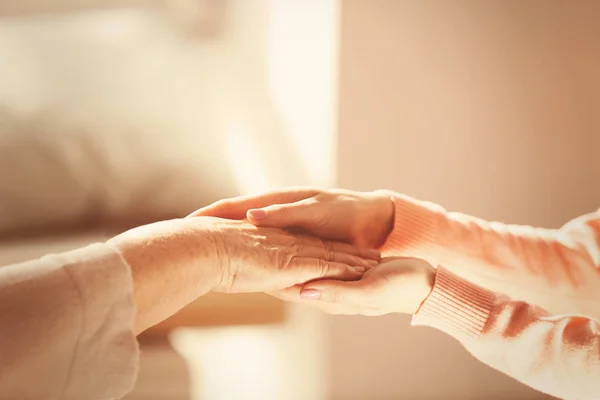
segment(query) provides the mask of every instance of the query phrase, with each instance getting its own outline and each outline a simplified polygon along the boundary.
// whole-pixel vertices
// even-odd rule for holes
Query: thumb
[[[258,226],[282,228],[296,227],[300,228],[309,229],[314,225],[314,203],[309,199],[304,200],[289,204],[276,204],[261,208],[248,210],[246,216],[250,222]]]
[[[249,209],[259,208],[268,206],[272,204],[287,203],[291,203],[312,197],[318,193],[316,190],[303,188],[285,188],[278,190],[256,195],[241,196],[218,201],[210,205],[197,210],[187,217],[194,217],[207,216],[238,220],[243,219]]]
[[[319,300],[331,303],[343,303],[355,305],[363,305],[367,302],[368,292],[368,288],[364,281],[349,281],[327,280],[321,280],[309,283],[303,286],[300,292],[300,297],[304,299],[315,300]]]

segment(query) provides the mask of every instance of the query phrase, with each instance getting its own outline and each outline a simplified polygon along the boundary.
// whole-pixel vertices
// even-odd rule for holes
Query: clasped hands
[[[138,227],[114,237],[107,242],[118,250],[131,269],[136,316],[134,330],[138,333],[169,317],[190,302],[211,291],[230,293],[265,292],[287,301],[308,303],[332,314],[380,315],[395,312],[412,314],[416,312],[432,290],[436,271],[423,260],[406,258],[382,259],[377,249],[383,245],[394,227],[394,205],[391,197],[381,192],[364,193],[338,190],[287,189],[258,195],[223,200],[197,211],[186,218],[164,221]]]
[[[383,245],[394,227],[394,205],[390,195],[380,192],[356,192],[341,190],[285,189],[254,196],[249,196],[223,200],[194,212],[190,217],[219,218],[214,222],[217,247],[222,254],[241,255],[228,260],[215,290],[224,292],[263,291],[284,300],[310,304],[332,314],[380,315],[396,312],[414,314],[431,291],[435,276],[435,269],[424,261],[410,258],[381,259],[377,249]]]

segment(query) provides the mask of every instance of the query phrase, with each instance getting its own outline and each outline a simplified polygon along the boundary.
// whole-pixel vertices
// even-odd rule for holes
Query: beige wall
[[[555,227],[600,205],[599,165],[596,158],[600,142],[600,53],[600,1],[502,1],[346,0],[342,2],[340,78],[340,126],[338,156],[338,186],[361,190],[389,188],[440,203],[448,208],[500,221]],[[331,319],[329,338],[332,358],[330,391],[333,399],[466,399],[543,398],[532,391],[474,361],[456,342],[431,329],[408,329],[408,317],[360,318],[336,317]]]

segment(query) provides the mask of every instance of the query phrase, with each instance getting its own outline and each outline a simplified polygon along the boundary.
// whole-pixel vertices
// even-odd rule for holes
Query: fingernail
[[[366,270],[366,268],[364,267],[353,267],[354,270],[359,273],[364,273]]]
[[[302,290],[300,294],[300,297],[304,299],[309,299],[314,300],[319,299],[320,295],[320,291],[315,289],[304,289],[306,290]]]
[[[247,216],[250,219],[258,220],[265,219],[266,217],[266,211],[261,209],[252,209],[247,211]]]
[[[368,264],[372,267],[376,267],[375,266],[379,265],[379,262],[374,260],[370,260],[369,262],[368,260]]]

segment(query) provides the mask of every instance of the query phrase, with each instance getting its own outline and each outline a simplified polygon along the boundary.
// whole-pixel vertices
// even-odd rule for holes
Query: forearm
[[[476,263],[480,268],[483,266],[495,268],[530,268],[530,264],[548,259],[548,251],[552,250],[549,245],[556,241],[558,231],[539,229],[533,227],[509,225],[485,220],[456,212],[449,212],[437,204],[418,200],[403,195],[391,194],[395,205],[394,229],[384,248],[389,253],[417,252],[435,265],[441,264]],[[539,251],[536,255],[530,254],[532,249]]]
[[[161,222],[136,228],[113,238],[107,242],[118,249],[131,267],[136,311],[134,331],[138,334],[171,316],[190,303],[211,290],[217,284],[219,267],[218,252],[214,244],[209,224],[202,226],[196,218],[193,235],[184,232],[179,228],[175,229],[169,221]]]
[[[490,222],[463,214],[448,212],[438,205],[413,199],[400,195],[392,195],[395,203],[395,227],[383,249],[385,255],[412,256],[422,258],[434,265],[444,265],[453,272],[480,284],[486,283],[486,287],[513,295],[534,284],[539,287],[549,286],[562,288],[574,295],[580,295],[583,290],[582,286],[591,287],[598,283],[597,264],[592,253],[598,252],[598,213],[590,214],[574,221],[560,230],[552,230]]]

